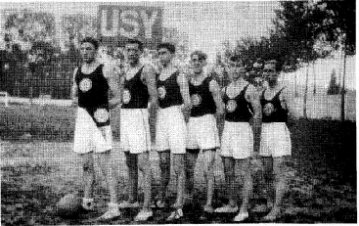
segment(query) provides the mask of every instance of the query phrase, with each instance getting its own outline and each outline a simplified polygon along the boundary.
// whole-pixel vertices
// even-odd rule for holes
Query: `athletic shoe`
[[[152,205],[151,208],[161,209],[165,208],[165,204],[166,205],[164,201],[160,200],[156,200]]]
[[[140,206],[139,202],[135,202],[131,203],[127,201],[124,201],[120,203],[119,206],[120,209],[133,208],[139,208]]]
[[[118,217],[121,216],[121,213],[118,208],[118,204],[114,203],[110,203],[108,204],[108,208],[107,212],[106,212],[101,216],[96,219],[98,220],[110,220]]]
[[[176,210],[171,213],[171,214],[167,219],[167,221],[173,221],[181,219],[183,217],[183,213],[182,209],[176,209]]]
[[[153,216],[153,214],[152,210],[141,210],[134,219],[134,221],[146,221]]]
[[[83,198],[82,201],[82,208],[87,211],[93,211],[95,207],[94,200],[93,198]]]
[[[243,212],[245,213],[240,213],[232,220],[235,222],[241,222],[247,219],[249,216],[248,212]]]
[[[217,213],[236,213],[238,210],[238,206],[233,207],[233,206],[227,204],[227,205],[224,206],[216,209],[215,210],[214,212]]]
[[[210,214],[214,212],[214,211],[213,207],[209,205],[205,205],[203,209],[203,210],[205,213],[209,213]]]

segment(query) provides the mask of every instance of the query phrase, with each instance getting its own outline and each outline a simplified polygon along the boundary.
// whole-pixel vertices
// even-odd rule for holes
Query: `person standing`
[[[286,164],[290,157],[292,148],[291,143],[290,133],[287,127],[286,122],[290,119],[296,119],[297,117],[292,107],[293,98],[288,88],[279,83],[278,80],[280,68],[277,61],[272,60],[265,63],[263,71],[263,76],[267,81],[267,88],[262,92],[261,99],[261,104],[263,112],[263,120],[260,147],[260,155],[261,155],[264,168],[264,177],[267,187],[267,207],[272,207],[269,213],[264,218],[265,221],[274,221],[280,216],[282,200],[287,188],[288,174],[288,168]]]
[[[173,169],[175,176],[177,196],[176,200],[173,206],[174,210],[167,219],[169,221],[177,220],[183,217],[183,203],[185,183],[185,159],[187,132],[184,114],[188,114],[191,106],[189,94],[188,80],[184,74],[180,72],[178,68],[174,66],[173,60],[175,53],[175,46],[170,43],[160,43],[157,48],[162,70],[157,78],[157,86],[159,106],[156,125],[156,148],[159,154],[160,161],[161,181],[161,185],[159,197],[154,204],[158,207],[164,207],[165,192],[170,179],[170,158],[172,153],[173,161]]]
[[[224,167],[225,180],[229,203],[215,210],[216,213],[234,213],[238,212],[237,195],[235,184],[237,184],[237,176],[241,181],[242,185],[241,196],[242,201],[239,212],[233,220],[238,222],[243,221],[249,217],[248,210],[249,197],[250,197],[253,187],[251,172],[251,157],[257,158],[259,151],[261,120],[261,107],[258,93],[255,87],[245,80],[246,70],[239,56],[231,56],[229,64],[229,73],[231,80],[230,84],[223,89],[223,101],[225,104],[225,121],[221,144],[221,154]],[[253,126],[248,122],[253,118]]]
[[[80,51],[83,61],[82,65],[74,70],[74,78],[72,90],[73,105],[78,105],[74,137],[74,150],[81,158],[82,162],[84,185],[84,194],[82,206],[86,210],[94,210],[93,188],[95,176],[94,163],[94,158],[97,157],[99,161],[99,165],[106,179],[111,201],[108,204],[108,210],[103,215],[99,217],[99,220],[107,220],[112,219],[121,215],[118,207],[117,198],[117,181],[111,160],[112,138],[112,132],[110,124],[110,109],[114,108],[120,103],[121,99],[117,77],[115,76],[111,67],[99,63],[95,57],[99,45],[97,40],[90,37],[86,37],[81,42]]]
[[[138,168],[143,174],[143,179],[144,201],[142,209],[135,218],[135,221],[145,221],[154,215],[150,207],[151,199],[151,184],[152,180],[151,165],[149,157],[149,153],[151,149],[150,129],[149,120],[150,117],[155,117],[157,106],[157,101],[156,78],[154,68],[148,64],[141,64],[140,59],[143,49],[143,44],[138,40],[129,40],[125,45],[125,49],[127,57],[127,66],[123,80],[122,106],[120,123],[121,137],[121,148],[125,151],[126,162],[128,169],[129,184],[128,185],[128,200],[120,203],[119,208],[135,208],[139,207],[138,199]]]
[[[219,148],[219,137],[215,114],[219,116],[223,115],[224,111],[220,90],[218,83],[203,70],[204,66],[206,65],[207,55],[201,51],[194,51],[191,55],[192,74],[188,75],[189,81],[189,90],[191,98],[192,108],[187,126],[188,134],[186,156],[186,184],[191,201],[193,199],[194,177],[194,172],[199,152],[202,150],[205,160],[205,164],[203,168],[207,190],[207,200],[204,208],[204,212],[209,213],[213,213],[214,210],[212,204],[214,189],[214,166],[216,149]]]

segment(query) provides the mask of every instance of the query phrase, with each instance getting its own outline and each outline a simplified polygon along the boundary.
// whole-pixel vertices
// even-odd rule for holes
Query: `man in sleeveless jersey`
[[[280,69],[278,63],[274,60],[266,62],[263,71],[263,76],[267,81],[267,87],[262,93],[261,98],[261,102],[263,114],[263,120],[260,147],[260,154],[262,158],[264,169],[264,177],[267,187],[267,207],[272,207],[269,213],[264,218],[265,221],[274,221],[280,214],[282,199],[286,191],[288,176],[288,168],[286,168],[286,163],[291,155],[291,143],[290,134],[286,124],[289,115],[293,119],[297,118],[291,106],[292,102],[292,96],[288,89],[278,82],[278,78]],[[274,193],[272,189],[274,184]]]
[[[157,80],[157,86],[159,107],[156,125],[156,147],[159,154],[160,161],[161,181],[161,185],[159,197],[155,204],[159,207],[163,207],[166,189],[170,179],[170,155],[172,152],[173,162],[173,168],[177,189],[177,196],[176,201],[173,206],[174,210],[167,219],[169,221],[177,220],[183,217],[183,210],[182,212],[185,183],[185,173],[184,169],[186,146],[187,131],[183,111],[188,112],[190,109],[190,101],[188,85],[188,81],[184,74],[179,72],[178,68],[175,67],[172,60],[175,53],[175,45],[168,43],[160,43],[157,48],[160,61],[162,68]]]
[[[213,213],[212,203],[214,188],[214,166],[216,149],[219,148],[219,137],[215,114],[217,113],[220,117],[224,112],[223,105],[221,97],[219,85],[214,79],[204,72],[203,67],[206,65],[207,55],[201,51],[195,51],[190,55],[192,71],[187,77],[189,78],[189,90],[191,99],[192,107],[189,120],[187,126],[188,134],[186,156],[186,183],[189,196],[191,201],[193,196],[194,180],[194,171],[200,149],[202,150],[205,161],[205,165],[203,167],[207,190],[207,200],[204,208],[204,212],[209,213]]]
[[[238,215],[233,220],[238,222],[243,221],[248,218],[248,206],[249,198],[251,194],[253,185],[252,180],[250,159],[257,156],[259,151],[261,119],[261,107],[258,93],[255,87],[245,80],[246,70],[239,56],[231,56],[229,64],[229,73],[231,80],[230,84],[223,89],[223,99],[225,106],[225,121],[221,144],[221,154],[223,162],[226,186],[229,201],[228,204],[216,209],[215,212],[220,213],[235,213],[238,211],[237,196],[237,187],[234,186],[238,183],[239,178],[242,185],[241,194],[242,200]],[[253,127],[248,123],[253,117]]]
[[[93,189],[95,176],[94,165],[94,158],[99,159],[99,165],[106,178],[110,196],[110,201],[108,204],[108,211],[98,218],[102,220],[111,219],[120,216],[117,200],[117,182],[111,159],[112,139],[112,133],[110,125],[110,114],[109,110],[117,106],[120,102],[120,94],[118,85],[118,81],[114,75],[113,68],[99,63],[95,58],[96,52],[98,48],[98,43],[96,39],[87,37],[81,41],[80,51],[83,61],[82,66],[74,70],[74,80],[72,90],[72,97],[74,104],[78,105],[74,139],[74,151],[79,154],[82,160],[84,187],[83,208],[87,210],[94,210]]]
[[[123,85],[121,117],[120,121],[121,141],[121,147],[125,153],[129,179],[128,190],[128,200],[120,203],[119,208],[135,208],[139,207],[138,199],[138,167],[143,174],[143,179],[144,201],[142,209],[135,218],[135,221],[145,221],[153,215],[150,205],[151,199],[151,166],[149,158],[149,152],[151,148],[149,117],[149,113],[155,114],[155,109],[157,109],[157,99],[156,78],[154,68],[148,64],[144,64],[140,62],[140,55],[143,50],[143,43],[137,40],[129,40],[125,46],[128,61],[125,68],[125,76],[123,76]]]

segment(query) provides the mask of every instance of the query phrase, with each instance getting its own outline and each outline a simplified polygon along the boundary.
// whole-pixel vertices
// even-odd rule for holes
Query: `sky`
[[[277,2],[261,1],[252,2],[238,1],[193,1],[139,2],[122,2],[120,3],[116,2],[105,3],[108,4],[118,4],[148,6],[158,6],[163,7],[163,26],[175,28],[188,35],[190,51],[199,49],[205,51],[209,56],[209,61],[213,61],[217,51],[221,50],[223,42],[227,40],[234,45],[235,41],[245,37],[259,38],[261,36],[267,36],[269,30],[272,25],[271,21],[274,16],[274,9],[279,6]],[[67,1],[67,2],[16,2],[0,3],[1,9],[8,9],[16,10],[27,9],[37,11],[45,11],[60,17],[65,14],[75,14],[82,13],[97,16],[98,6],[104,3],[98,2],[85,2],[79,3]]]

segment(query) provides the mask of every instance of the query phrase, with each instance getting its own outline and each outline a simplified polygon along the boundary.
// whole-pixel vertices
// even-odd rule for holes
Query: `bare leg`
[[[253,186],[252,178],[251,174],[250,165],[250,159],[248,158],[246,159],[236,159],[235,172],[235,173],[239,175],[243,185],[242,187],[241,196],[242,201],[240,209],[240,213],[248,213],[248,206],[250,195],[252,194]]]
[[[110,203],[117,203],[117,182],[115,172],[113,168],[113,167],[111,159],[111,152],[110,150],[105,152],[97,154],[99,158],[99,165],[101,169],[105,176],[107,183],[109,191],[110,197]]]
[[[129,152],[125,152],[126,159],[126,163],[128,168],[128,175],[129,179],[128,192],[128,201],[129,203],[133,203],[137,201],[138,195],[137,190],[138,192],[138,171],[137,160],[137,156],[136,154],[132,154]]]
[[[159,162],[161,174],[161,185],[159,193],[159,199],[163,201],[165,198],[166,190],[170,180],[170,152],[171,151],[168,150],[164,151],[158,152],[159,154],[160,164]]]
[[[93,198],[93,194],[95,178],[94,161],[92,152],[84,154],[82,154],[80,155],[82,160],[83,176],[84,186],[84,198],[87,199]]]
[[[267,206],[268,208],[272,206],[273,206],[274,191],[273,188],[273,158],[271,157],[262,157],[263,167],[263,175],[265,186],[267,198]]]
[[[177,191],[177,198],[175,203],[174,206],[177,209],[181,209],[183,206],[183,202],[185,186],[185,169],[184,171],[185,154],[173,154],[173,164],[176,181]]]
[[[204,150],[205,165],[204,167],[205,173],[204,171],[205,178],[207,185],[207,199],[205,207],[205,211],[209,212],[213,212],[212,201],[213,201],[214,187],[214,171],[215,153],[215,149],[211,149],[209,150]]]
[[[236,189],[235,191],[234,183],[235,173],[234,169],[235,163],[234,159],[231,157],[223,157],[222,160],[223,161],[225,178],[227,195],[229,202],[228,204],[231,206],[237,206]]]
[[[151,187],[152,177],[151,164],[149,158],[149,152],[143,152],[145,153],[138,154],[138,158],[139,168],[141,171],[143,175],[144,196],[144,200],[143,207],[144,210],[150,210],[151,194],[152,194]]]
[[[199,152],[199,149],[187,149],[187,151],[185,157],[185,164],[186,182],[186,186],[187,194],[192,197],[193,196],[194,182],[194,173],[195,167]]]
[[[275,183],[275,199],[274,204],[272,209],[269,213],[264,219],[268,221],[273,221],[279,216],[281,209],[282,200],[285,193],[287,189],[287,182],[288,178],[287,177],[285,157],[274,157],[273,160],[273,167]]]

